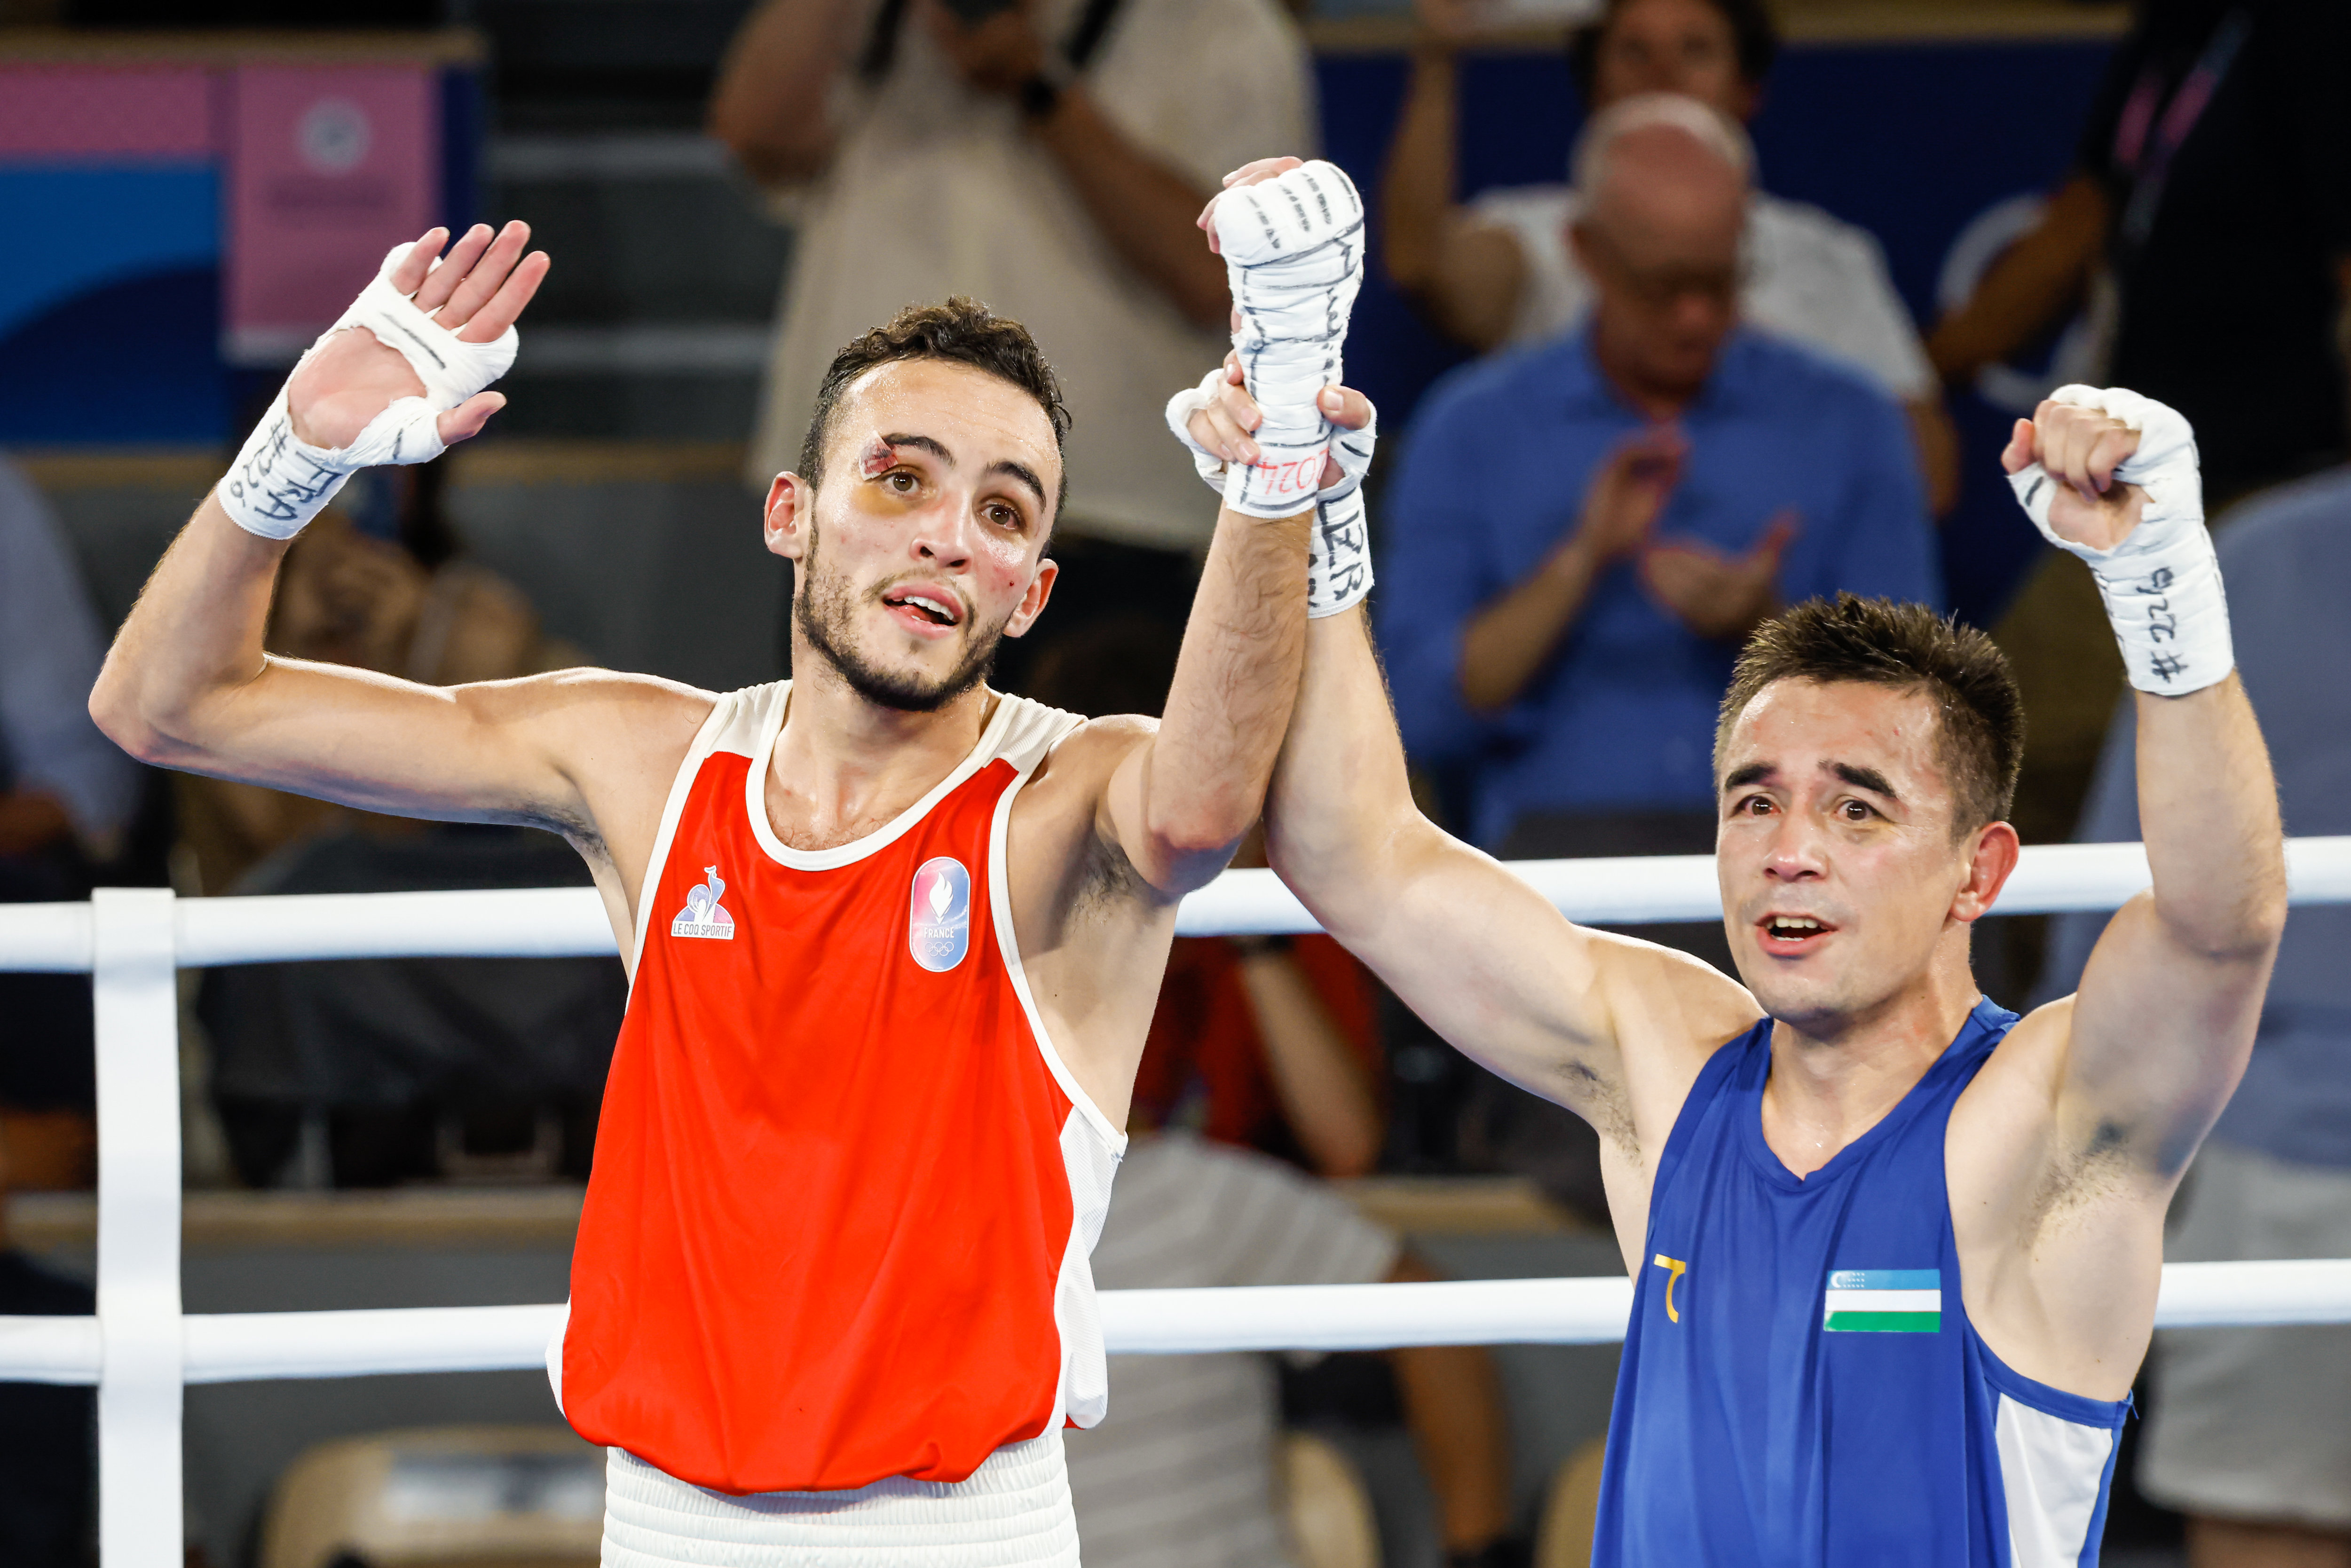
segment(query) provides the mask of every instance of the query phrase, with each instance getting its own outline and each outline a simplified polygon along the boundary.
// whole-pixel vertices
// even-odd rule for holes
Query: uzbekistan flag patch
[[[1938,1333],[1941,1304],[1939,1270],[1864,1270],[1830,1271],[1824,1291],[1823,1325],[1824,1332],[1896,1333]]]

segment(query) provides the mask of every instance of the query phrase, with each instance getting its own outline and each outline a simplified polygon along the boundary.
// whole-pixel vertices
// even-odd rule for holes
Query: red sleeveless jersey
[[[1102,1417],[1107,1381],[1089,1265],[1124,1138],[1084,1096],[1046,1038],[1023,974],[1008,904],[1005,837],[1017,791],[1077,717],[1004,695],[974,752],[921,801],[871,836],[827,852],[795,852],[773,835],[763,787],[789,691],[786,682],[723,696],[689,751],[670,795],[640,902],[634,979],[608,1082],[573,1267],[570,1313],[553,1367],[564,1414],[584,1438],[626,1450],[676,1478],[726,1492],[853,1489],[892,1476],[958,1482],[1002,1445]]]

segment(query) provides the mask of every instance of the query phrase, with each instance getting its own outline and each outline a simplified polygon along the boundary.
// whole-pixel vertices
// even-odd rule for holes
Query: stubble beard
[[[796,625],[810,645],[860,697],[879,706],[907,713],[933,713],[978,685],[990,673],[1004,632],[1002,622],[991,628],[972,627],[962,657],[946,674],[933,680],[915,673],[885,670],[875,665],[852,645],[852,633],[857,606],[844,580],[821,569],[818,539],[812,529],[805,562],[808,584],[795,598],[793,612]]]

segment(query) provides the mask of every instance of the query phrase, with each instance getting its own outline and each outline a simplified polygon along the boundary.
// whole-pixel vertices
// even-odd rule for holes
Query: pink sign
[[[214,153],[212,112],[213,73],[201,67],[78,66],[14,63],[0,67],[0,159],[208,159]]]
[[[435,77],[427,66],[250,66],[235,71],[225,324],[227,358],[242,363],[288,362],[335,319],[376,271],[392,245],[414,238],[438,220],[440,146]]]

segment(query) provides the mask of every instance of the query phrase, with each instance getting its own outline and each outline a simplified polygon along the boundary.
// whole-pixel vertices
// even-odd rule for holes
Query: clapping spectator
[[[1484,0],[1417,0],[1420,26],[1405,111],[1390,154],[1384,190],[1384,254],[1389,272],[1445,333],[1478,351],[1543,341],[1580,324],[1592,308],[1594,283],[1570,234],[1580,208],[1577,189],[1562,183],[1488,191],[1464,205],[1456,198],[1460,52],[1477,37]],[[1957,497],[1957,439],[1912,319],[1893,287],[1880,246],[1872,235],[1816,207],[1750,190],[1740,288],[1740,310],[1751,326],[1810,346],[1869,375],[1907,410],[1929,502],[1938,517]],[[1572,36],[1569,62],[1587,109],[1595,114],[1637,93],[1671,92],[1696,98],[1742,122],[1754,117],[1779,39],[1763,0],[1604,0],[1598,18]]]
[[[1457,775],[1472,839],[1508,856],[1709,852],[1713,843],[1715,711],[1740,638],[1780,605],[1840,591],[1932,602],[1939,597],[1932,540],[1898,409],[1856,371],[1739,324],[1737,279],[1749,157],[1737,123],[1693,99],[1655,95],[1625,100],[1594,119],[1579,145],[1575,246],[1596,291],[1589,324],[1555,342],[1459,370],[1426,400],[1388,497],[1380,623],[1405,743],[1420,761]]]
[[[758,487],[794,462],[816,385],[838,345],[908,302],[971,294],[1033,331],[1082,415],[1066,444],[1069,492],[1052,546],[1063,574],[1059,603],[1183,624],[1215,515],[1163,420],[1164,399],[1225,352],[1228,302],[1223,264],[1202,246],[1193,221],[1227,171],[1271,149],[1311,148],[1315,123],[1305,43],[1279,0],[766,0],[738,33],[713,98],[709,124],[757,179],[794,197],[799,217],[794,257],[749,467]],[[1058,609],[1043,635],[1073,634],[1087,619]],[[1002,655],[1008,667],[1039,645],[1014,643]]]

